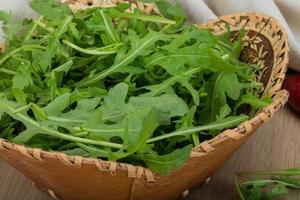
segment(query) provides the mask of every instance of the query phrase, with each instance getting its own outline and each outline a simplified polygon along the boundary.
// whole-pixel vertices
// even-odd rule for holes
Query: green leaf
[[[216,82],[216,94],[218,98],[224,99],[226,95],[231,98],[231,99],[236,100],[239,98],[241,91],[240,92],[241,88],[240,83],[236,74],[235,73],[231,74],[221,73],[218,78]]]
[[[196,110],[197,112],[197,106],[193,105],[195,106],[192,106],[186,115],[180,120],[178,120],[176,127],[177,130],[182,130],[187,129],[193,127],[194,127],[195,119],[194,121]],[[192,134],[192,138],[194,145],[195,146],[196,146],[200,144],[199,136],[198,133],[194,133]]]
[[[200,99],[199,101],[199,95],[198,91],[194,89],[194,87],[190,84],[188,79],[180,79],[179,81],[191,94],[193,98],[194,103],[198,106],[200,102],[199,103]]]
[[[15,137],[11,140],[15,143],[19,144],[23,144],[25,143],[38,134],[39,134],[38,130],[28,129],[26,129],[26,130],[18,134],[19,135]]]
[[[17,102],[21,105],[25,105],[27,100],[28,95],[24,93],[25,92],[19,89],[12,89],[12,93]]]
[[[257,97],[250,93],[246,93],[248,94],[243,95],[239,103],[239,104],[236,105],[235,110],[237,110],[241,105],[246,104],[250,105],[255,109],[257,109],[265,107],[271,104],[272,103],[272,99],[269,97],[268,97],[261,99]]]
[[[157,113],[156,109],[150,109],[150,110],[146,115],[143,121],[142,125],[141,132],[138,137],[134,144],[129,143],[128,146],[128,151],[130,154],[138,151],[142,150],[146,144],[147,141],[159,125],[157,118]],[[131,117],[129,117],[129,120],[131,120]]]
[[[281,182],[281,183],[286,185],[286,186],[291,188],[300,189],[300,180],[299,178],[295,178],[283,177],[274,176],[273,175],[272,180],[276,180]]]
[[[77,126],[74,127],[74,130],[79,131],[83,130],[84,131],[88,131],[89,133],[88,137],[86,138],[97,140],[104,140],[109,141],[111,138],[116,137],[123,139],[125,130],[124,120],[117,123],[111,124],[106,124],[101,120],[102,118],[102,111],[98,109],[91,115],[91,116],[89,120],[88,119],[86,123],[83,123],[80,127],[77,123]],[[134,134],[139,132],[139,130],[133,129],[132,128],[131,133]]]
[[[32,104],[31,108],[35,116],[36,120],[41,121],[47,120],[48,118],[44,110],[36,104]]]
[[[231,113],[231,108],[227,105],[229,104],[225,104],[225,105],[221,107],[219,115],[217,115],[216,119],[218,120],[216,121],[224,119]]]
[[[222,72],[213,76],[213,91],[210,96],[209,102],[210,108],[209,112],[208,110],[209,120],[207,121],[212,121],[216,119],[216,117],[220,112],[221,108],[227,104],[227,97],[228,97],[233,100],[238,100],[241,94],[241,91],[243,87],[235,73],[226,73]]]
[[[149,92],[141,95],[142,96],[157,96],[163,93],[166,93],[175,83],[179,83],[183,85],[191,94],[196,105],[199,105],[199,95],[198,91],[194,89],[192,85],[189,83],[189,79],[194,75],[200,71],[199,69],[195,68],[194,69],[188,70],[182,73],[177,73],[176,75],[165,80],[161,83],[154,85],[146,86],[145,89],[150,90]]]
[[[251,192],[248,198],[246,199],[251,200],[258,200],[262,199],[262,193],[261,188],[257,187],[254,187]]]
[[[67,29],[73,18],[72,16],[68,16],[62,21],[61,21],[56,31],[52,33],[51,34],[48,38],[48,42],[47,51],[37,54],[38,58],[39,56],[39,60],[38,64],[42,72],[47,72],[52,65],[51,61],[54,56],[54,55],[58,48],[59,44],[59,40],[63,34],[67,31]],[[39,1],[41,0],[37,0]]]
[[[115,17],[119,17],[131,19],[138,19],[138,20],[154,22],[165,24],[173,24],[173,26],[176,22],[172,20],[168,19],[158,16],[147,15],[135,13],[118,12],[117,12],[114,10],[113,9],[110,13],[110,16]]]
[[[148,111],[138,112],[134,112],[127,116],[128,130],[127,130],[129,134],[128,142],[124,142],[127,146],[125,154],[124,152],[119,152],[113,153],[113,158],[115,159],[119,159],[130,155],[136,152],[142,151],[143,149],[146,145],[147,140],[151,137],[153,133],[157,128],[159,126],[156,109],[153,109],[153,108]],[[133,131],[131,130],[137,130],[135,129],[139,130],[139,132]],[[124,132],[126,132],[125,129]],[[125,138],[125,136],[122,137]]]
[[[285,185],[283,184],[277,184],[275,187],[274,186],[270,192],[270,195],[275,196],[275,195],[286,194],[288,193],[288,191]]]
[[[49,115],[55,115],[62,112],[70,105],[70,94],[68,93],[64,94],[59,96],[50,103],[44,108],[45,112]]]
[[[23,90],[24,88],[29,86],[33,84],[33,82],[30,70],[30,66],[28,65],[20,65],[17,72],[12,81],[13,81],[13,85],[12,88],[14,89],[18,89]]]
[[[183,165],[189,157],[192,149],[192,145],[188,145],[182,149],[178,149],[167,155],[159,155],[155,152],[145,153],[147,154],[140,155],[140,158],[145,162],[147,167],[152,169],[153,170],[158,173],[164,174],[168,173],[172,170],[182,167]]]
[[[160,125],[161,124],[170,124],[170,119],[173,117],[179,116],[183,116],[187,113],[188,109],[188,108],[185,102],[180,98],[174,95],[170,95],[164,94],[163,95],[156,97],[132,97],[129,99],[129,103],[133,108],[138,109],[143,109],[148,108],[155,107],[158,113],[158,117]]]
[[[73,61],[71,60],[68,61],[54,69],[53,72],[62,72],[67,73],[73,65]]]
[[[59,3],[57,0],[31,0],[30,3],[31,8],[40,14],[45,16],[51,19],[63,19],[69,15],[73,14],[72,13],[72,12],[68,5],[66,4]]]
[[[174,5],[173,5],[167,1],[163,0],[159,0],[161,1],[155,1],[160,11],[165,17],[173,19],[183,18],[185,19],[187,18],[185,13],[183,9],[178,2]]]
[[[128,112],[128,108],[125,102],[127,96],[128,90],[128,85],[124,83],[119,83],[119,84],[114,87],[115,88],[110,89],[107,95],[104,99],[102,120],[115,122],[120,120],[120,118],[124,117],[124,113]]]
[[[93,117],[93,114],[96,110],[96,108],[99,104],[99,98],[95,98],[91,99],[86,99],[78,100],[75,108],[70,110],[67,112],[57,113],[53,113],[50,115],[48,115],[48,119],[47,124],[51,126],[63,127],[68,130],[70,131],[74,130],[75,125],[80,127],[80,126],[85,123],[92,117]]]
[[[245,35],[245,30],[243,29],[241,29],[239,33],[239,35],[237,41],[234,42],[232,48],[232,56],[237,59],[239,59],[241,51],[243,46],[243,42],[242,40]]]
[[[7,13],[7,12],[0,10],[0,20],[4,22],[5,23],[9,23],[10,22],[12,17],[11,18],[11,14]]]

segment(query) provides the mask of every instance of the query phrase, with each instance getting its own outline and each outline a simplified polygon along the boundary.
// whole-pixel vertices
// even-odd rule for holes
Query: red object
[[[294,109],[298,112],[300,113],[300,75],[294,75],[289,77],[288,77],[284,83],[283,88],[287,90],[289,92],[290,96],[288,102],[291,106]]]

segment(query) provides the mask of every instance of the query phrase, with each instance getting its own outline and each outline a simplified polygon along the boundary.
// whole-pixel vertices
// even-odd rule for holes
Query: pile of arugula
[[[242,172],[237,174],[236,179],[236,189],[241,200],[269,200],[278,199],[278,196],[283,195],[288,193],[290,191],[287,189],[300,189],[300,177],[299,179],[300,172],[300,168],[292,168],[288,169],[275,171],[271,171],[249,172]],[[252,177],[251,179],[246,181],[242,181],[241,179],[247,177]],[[260,178],[263,176],[269,176],[266,178]]]
[[[91,8],[73,13],[67,5],[59,3],[54,0],[32,0],[29,5],[41,15],[36,19],[25,19],[20,22],[15,22],[9,13],[0,12],[0,16],[7,39],[7,48],[0,58],[0,137],[31,147],[63,152],[72,155],[80,155],[143,165],[159,173],[166,173],[181,166],[189,157],[192,147],[207,139],[214,137],[224,129],[233,127],[244,121],[258,109],[270,104],[270,98],[259,99],[256,94],[261,85],[254,79],[258,68],[238,61],[242,45],[243,30],[240,31],[239,37],[234,43],[230,39],[230,32],[217,36],[213,35],[210,30],[200,29],[196,26],[185,24],[186,18],[179,5],[171,5],[165,1],[155,1],[163,16],[146,15],[136,8],[133,13],[125,12],[131,5],[127,3],[108,8]]]

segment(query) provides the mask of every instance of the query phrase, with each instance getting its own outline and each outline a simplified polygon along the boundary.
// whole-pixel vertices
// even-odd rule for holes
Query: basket
[[[252,13],[237,13],[212,20],[200,26],[211,29],[216,35],[226,31],[226,23],[231,27],[233,39],[237,30],[243,27],[246,31],[241,59],[246,62],[260,65],[260,72],[257,77],[264,85],[262,92],[268,92],[272,97],[273,103],[258,112],[254,118],[241,124],[234,129],[226,130],[213,139],[203,142],[193,149],[189,159],[182,168],[174,171],[168,175],[159,175],[145,168],[128,164],[99,160],[101,159],[84,158],[79,156],[70,156],[57,152],[49,152],[38,149],[27,148],[20,145],[13,144],[6,140],[0,138],[0,157],[9,163],[33,181],[42,189],[48,191],[54,198],[69,200],[80,200],[84,199],[93,200],[105,199],[110,200],[145,200],[152,199],[163,200],[176,199],[185,191],[202,183],[215,172],[254,131],[270,119],[286,102],[289,94],[284,90],[280,90],[287,68],[289,52],[288,42],[286,33],[274,18],[262,14]],[[72,8],[76,9],[91,5],[102,6],[111,6],[123,0],[116,0],[82,1],[68,0]],[[153,4],[144,4],[131,0],[133,6],[141,9],[146,13],[159,13]]]

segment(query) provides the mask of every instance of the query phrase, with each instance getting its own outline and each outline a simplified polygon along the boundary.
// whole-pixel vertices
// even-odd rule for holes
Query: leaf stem
[[[80,137],[84,137],[88,135],[89,133],[87,131],[83,131],[81,132],[77,132],[72,134],[73,136]]]
[[[57,37],[55,38],[59,39],[60,37],[65,31],[70,22],[73,20],[73,16],[67,16],[65,20],[64,21],[63,25],[59,28],[57,35]]]
[[[197,133],[193,133],[192,135],[192,139],[194,144],[194,146],[198,146],[200,143],[199,137]]]
[[[58,122],[71,123],[83,123],[86,121],[82,120],[70,119],[68,119],[61,117],[48,116],[48,119],[52,121]]]
[[[146,64],[145,68],[146,66],[146,68],[157,63],[161,60],[173,58],[183,58],[188,57],[186,58],[192,57],[207,58],[208,58],[210,57],[205,55],[191,54],[184,54],[186,55],[178,54],[173,54],[175,55],[171,55],[163,56],[159,57]]]
[[[63,40],[63,43],[76,50],[82,53],[88,54],[91,55],[103,55],[114,54],[118,51],[114,50],[113,50],[107,51],[109,50],[104,51],[106,50],[100,51],[102,50],[86,49],[82,48],[76,45],[75,44],[65,40]]]
[[[28,110],[30,107],[31,109],[32,104],[28,104],[28,105],[23,106],[15,110],[14,113],[20,113],[20,112]]]
[[[47,25],[43,23],[39,20],[35,21],[34,22],[34,23],[41,27],[42,28],[43,28],[49,32],[54,32],[54,29],[50,27],[47,27]]]
[[[238,176],[235,176],[235,187],[238,194],[241,200],[246,200],[246,199],[242,191],[241,190],[239,181]]]
[[[101,133],[115,133],[122,132],[125,130],[123,129],[97,129],[87,128],[75,127],[72,129],[77,131],[81,130],[88,131],[88,132]]]
[[[262,171],[258,172],[252,171],[241,172],[236,175],[243,176],[251,176],[264,175],[285,176],[296,176],[300,175],[300,169],[294,169],[292,170],[275,171]]]
[[[3,68],[0,68],[0,72],[1,72],[12,75],[16,75],[16,72],[15,71]]]
[[[277,180],[263,179],[265,180],[261,180],[247,181],[240,184],[242,185],[246,185],[244,186],[251,185],[256,185],[257,183],[262,184],[262,183],[265,184],[269,184],[276,183],[285,185],[289,187],[295,187],[294,185],[289,183],[278,180]]]
[[[147,143],[151,143],[165,139],[172,137],[179,136],[185,136],[202,131],[216,129],[223,129],[234,125],[242,122],[248,119],[249,118],[245,115],[241,115],[241,116],[234,118],[230,120],[227,120],[219,122],[214,122],[210,124],[196,127],[184,130],[175,131],[170,133],[155,137],[148,140]]]
[[[143,21],[158,22],[156,23],[168,24],[172,25],[176,24],[176,21],[168,19],[158,16],[151,16],[141,15],[130,13],[118,13],[116,14],[110,13],[110,16],[115,17],[119,17],[131,19],[138,19]]]

